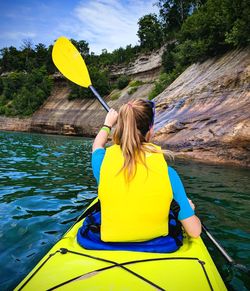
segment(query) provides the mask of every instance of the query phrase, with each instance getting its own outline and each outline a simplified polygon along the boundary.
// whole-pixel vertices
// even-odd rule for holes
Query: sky
[[[130,44],[134,45],[139,43],[137,35],[138,25],[137,23],[140,17],[150,13],[157,13],[158,9],[155,4],[157,0],[77,0],[0,0],[0,49],[4,47],[14,46],[20,48],[24,40],[31,40],[33,44],[43,43],[47,46],[53,43],[58,37],[63,35],[69,38],[88,41],[90,50],[96,54],[100,54],[102,49],[106,49],[110,52],[120,47],[125,47]]]

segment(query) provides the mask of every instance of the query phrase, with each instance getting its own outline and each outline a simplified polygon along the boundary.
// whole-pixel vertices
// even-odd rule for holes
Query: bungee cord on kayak
[[[120,263],[113,261],[94,256],[86,254],[73,251],[65,248],[61,248],[48,256],[48,257],[43,263],[32,275],[18,290],[22,290],[25,286],[32,278],[54,255],[59,254],[66,255],[67,253],[81,256],[90,258],[96,260],[102,261],[106,263],[112,264],[109,266],[94,270],[90,272],[82,274],[63,282],[48,289],[48,291],[54,290],[58,288],[66,285],[72,283],[77,280],[84,280],[97,275],[101,272],[109,270],[116,267],[119,267],[150,285],[154,287],[158,290],[166,290],[158,285],[137,273],[126,267],[125,266],[142,263],[149,262],[165,261],[180,260],[180,261],[185,260],[191,261],[198,262],[202,269],[210,290],[214,290],[212,286],[205,267],[206,263],[198,258],[186,257],[180,257],[154,258],[138,260],[131,261],[127,261]]]

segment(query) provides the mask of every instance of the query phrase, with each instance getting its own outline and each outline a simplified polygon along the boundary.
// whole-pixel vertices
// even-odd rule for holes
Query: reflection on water
[[[96,195],[96,185],[92,175],[90,161],[91,143],[89,139],[21,133],[12,133],[0,132],[0,217],[1,221],[0,238],[0,260],[5,263],[1,265],[0,290],[10,290],[22,279],[69,227],[76,218]],[[209,229],[235,259],[244,264],[249,263],[249,208],[249,173],[244,169],[206,165],[184,161],[176,161],[173,166],[179,171],[188,194],[196,204],[197,212]],[[236,290],[247,290],[248,279],[245,273],[235,270],[232,279],[229,283],[229,289]],[[219,265],[222,272],[226,262],[217,254],[212,245],[208,243],[209,249],[213,251],[214,259]],[[224,280],[228,274],[223,273]]]

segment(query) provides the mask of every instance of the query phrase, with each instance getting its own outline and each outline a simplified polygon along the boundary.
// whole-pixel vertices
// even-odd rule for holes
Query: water
[[[1,222],[0,235],[0,259],[2,263],[0,267],[0,290],[12,290],[71,225],[77,217],[95,197],[97,188],[91,170],[90,157],[92,141],[89,139],[21,133],[14,133],[0,132],[0,218]],[[243,169],[208,165],[184,161],[176,161],[174,165],[181,175],[187,191],[197,206],[197,212],[210,230],[234,259],[245,265],[249,263],[249,208],[249,172]],[[246,290],[249,285],[248,277],[244,272],[234,269],[228,273],[225,261],[208,241],[209,248],[225,280],[231,280],[226,284],[230,290]]]
[[[249,184],[250,178],[250,174],[249,170],[236,167],[227,167],[212,165],[207,165],[198,163],[183,161],[178,161],[174,166],[181,175],[186,191],[196,205],[196,212],[206,226],[216,239],[227,251],[232,258],[237,262],[245,265],[250,269],[250,234],[249,230],[250,220],[250,198],[249,200],[250,188]],[[229,280],[226,283],[229,290],[250,290],[250,280],[246,273],[236,268],[229,268],[222,256],[205,236],[203,236],[213,258],[224,280]]]

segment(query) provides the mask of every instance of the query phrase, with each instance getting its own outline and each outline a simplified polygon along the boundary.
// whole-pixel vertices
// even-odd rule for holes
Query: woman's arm
[[[196,238],[200,236],[202,230],[201,223],[199,219],[196,215],[194,215],[190,217],[180,221],[185,230],[188,235],[194,238]]]
[[[180,178],[176,171],[172,168],[168,166],[168,171],[171,184],[173,192],[174,198],[179,205],[180,207],[180,211],[178,217],[187,234],[192,237],[198,237],[201,233],[201,223],[198,217],[196,216],[194,211],[195,207],[191,200],[187,198],[185,190]]]
[[[99,148],[104,148],[105,145],[107,141],[109,133],[108,130],[106,130],[102,128],[97,135],[93,143],[92,150],[92,152]],[[107,114],[105,120],[104,125],[105,125],[111,128],[114,126],[117,120],[118,114],[115,110],[111,108]]]
[[[180,221],[186,232],[189,236],[196,238],[200,236],[202,230],[202,226],[200,221],[198,217],[196,215],[192,215],[191,217],[181,220]],[[192,200],[188,199],[190,206],[193,210],[193,211],[195,210],[195,206]]]

